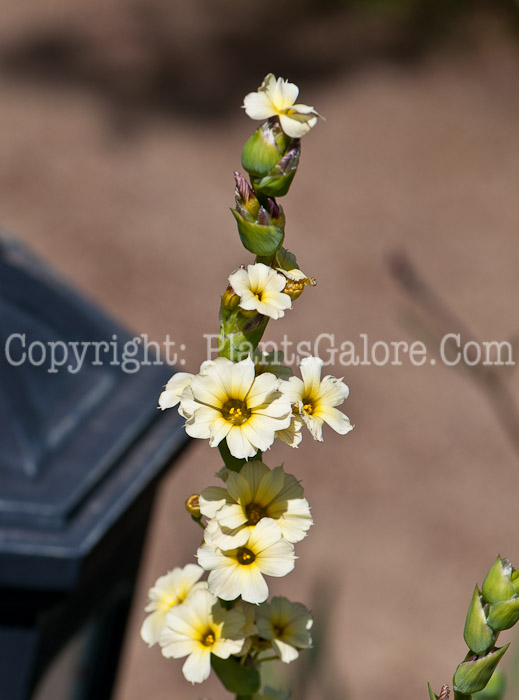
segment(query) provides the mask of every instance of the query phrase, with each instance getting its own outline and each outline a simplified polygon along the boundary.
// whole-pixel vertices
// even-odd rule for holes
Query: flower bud
[[[240,301],[240,297],[234,292],[233,288],[229,285],[222,296],[221,301],[221,306],[222,310],[232,311],[238,307]]]
[[[471,651],[477,654],[483,653],[492,647],[495,642],[495,637],[493,631],[487,623],[478,587],[476,586],[474,592],[467,614],[464,631],[464,638],[467,645]]]
[[[284,232],[285,218],[282,208],[271,198],[267,197],[261,204],[246,181],[239,173],[235,171],[236,190],[235,188],[236,210],[231,210],[237,222],[240,238],[245,248],[256,255],[261,256],[271,256],[279,249],[284,239]]]
[[[200,497],[199,494],[193,494],[186,499],[185,505],[186,509],[190,515],[194,518],[199,519],[201,516],[199,500]]]
[[[489,607],[487,617],[487,622],[494,632],[498,632],[512,627],[519,619],[519,596],[508,600],[492,604]]]
[[[505,646],[495,649],[484,656],[480,657],[472,655],[459,665],[454,675],[453,683],[455,691],[462,694],[470,695],[484,689],[491,677],[500,660],[508,648],[509,644]]]
[[[288,137],[283,131],[277,119],[273,118],[261,125],[246,143],[242,152],[242,165],[249,174],[255,191],[271,197],[284,196],[288,191],[297,169],[300,155],[300,140]]]
[[[498,556],[486,577],[482,587],[483,596],[486,601],[490,603],[495,603],[507,600],[513,597],[517,594],[516,588],[512,582],[512,567],[509,561]]]

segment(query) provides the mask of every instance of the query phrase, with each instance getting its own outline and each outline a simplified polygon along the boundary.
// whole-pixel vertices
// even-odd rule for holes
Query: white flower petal
[[[296,649],[285,642],[278,639],[272,641],[272,646],[274,650],[280,658],[283,663],[289,663],[293,661],[299,657],[299,653]]]
[[[230,454],[239,459],[247,459],[250,457],[254,457],[258,448],[251,443],[247,438],[244,428],[248,423],[248,421],[241,426],[232,426],[226,439]]]
[[[318,417],[312,416],[303,413],[303,419],[306,425],[313,437],[317,441],[323,441],[322,430],[323,420]]]
[[[211,436],[211,425],[214,421],[218,421],[221,416],[220,412],[205,406],[200,406],[186,422],[185,429],[188,435],[195,438],[209,439]]]
[[[259,569],[266,575],[280,577],[287,575],[295,566],[295,557],[293,545],[285,540],[281,540],[256,556],[256,561]],[[268,519],[264,519],[259,524],[263,522]]]
[[[182,670],[185,678],[192,683],[200,683],[204,681],[209,677],[211,668],[210,659],[211,652],[209,648],[205,648],[201,645],[191,653],[184,664]]]
[[[342,435],[346,434],[351,431],[353,427],[348,417],[337,409],[329,406],[324,406],[319,409],[316,417],[317,417],[323,420],[333,429],[338,433]]]
[[[243,106],[248,116],[253,119],[260,120],[267,119],[272,116],[275,116],[276,112],[269,97],[263,92],[252,92],[245,96]]]
[[[160,636],[166,624],[166,614],[159,610],[157,610],[146,617],[141,627],[140,633],[141,637],[150,647],[159,642]]]
[[[281,530],[278,524],[272,518],[263,518],[254,528],[250,536],[247,547],[255,553],[258,559],[260,555],[264,550],[267,550],[280,540],[282,536]]]
[[[180,397],[185,388],[189,386],[194,376],[193,374],[181,372],[178,372],[172,376],[166,385],[164,390],[159,397],[159,407],[163,410],[176,406],[180,401]]]
[[[241,590],[241,596],[244,601],[254,604],[258,604],[264,602],[268,597],[268,586],[263,577],[261,572],[257,566],[252,565],[247,567],[242,567],[243,571],[242,575]]]
[[[214,518],[218,510],[226,504],[227,500],[227,491],[224,487],[211,486],[203,490],[199,498],[199,502],[201,514],[210,519]]]
[[[232,565],[226,567],[213,570],[209,575],[208,582],[209,590],[215,595],[224,600],[233,600],[240,596],[243,586],[243,571],[246,567],[241,566],[231,559]]]

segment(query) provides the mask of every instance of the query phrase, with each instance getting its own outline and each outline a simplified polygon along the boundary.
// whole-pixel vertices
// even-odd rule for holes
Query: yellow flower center
[[[186,595],[179,594],[181,595],[174,596],[166,593],[162,595],[157,605],[157,609],[161,610],[161,611],[166,613],[170,611],[174,606],[183,602]]]
[[[276,638],[280,638],[283,636],[284,628],[278,625],[276,625],[272,627]]]
[[[246,566],[251,565],[255,561],[256,557],[252,551],[245,547],[240,547],[237,551],[236,557],[239,563]]]
[[[303,404],[303,409],[302,409],[307,415],[311,415],[313,413],[314,407],[312,403],[308,400],[307,401],[307,402]]]
[[[266,514],[266,509],[262,507],[255,503],[249,503],[245,508],[245,512],[248,518],[248,525],[256,525]]]
[[[241,425],[247,421],[251,417],[251,412],[244,401],[237,399],[229,399],[224,405],[221,410],[222,415],[224,419],[230,422],[234,425]]]
[[[209,647],[213,646],[215,643],[216,639],[215,634],[212,630],[208,630],[202,637],[201,641],[204,646]]]
[[[260,292],[254,292],[254,295],[256,299],[260,302],[264,301],[263,300],[263,293],[262,291]]]

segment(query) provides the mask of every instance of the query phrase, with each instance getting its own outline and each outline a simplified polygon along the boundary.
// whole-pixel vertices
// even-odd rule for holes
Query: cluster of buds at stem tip
[[[236,210],[231,210],[237,222],[240,239],[246,249],[258,256],[272,256],[282,245],[284,238],[285,217],[282,209],[272,197],[264,197],[260,195],[261,201],[244,177],[237,170],[234,174],[236,186],[235,190]]]
[[[298,166],[301,150],[300,139],[287,136],[282,129],[277,117],[269,119],[259,127],[246,143],[243,149],[241,158],[243,167],[249,174],[255,191],[266,196],[277,197],[286,195],[294,177]]]
[[[519,619],[519,570],[514,570],[509,561],[498,556],[485,579],[481,591],[476,585],[467,614],[464,631],[464,638],[469,650],[464,660],[456,669],[453,680],[455,699],[469,697],[486,688],[500,660],[508,648],[508,644],[501,647],[496,646],[497,639],[501,631],[512,628]],[[436,697],[430,689],[430,697]]]

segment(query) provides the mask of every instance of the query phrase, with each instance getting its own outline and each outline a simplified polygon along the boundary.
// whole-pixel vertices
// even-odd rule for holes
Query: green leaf
[[[251,696],[258,691],[261,685],[260,675],[257,669],[243,666],[239,661],[232,657],[227,659],[223,659],[211,654],[211,659],[212,667],[224,686],[229,692],[246,697]]]
[[[429,695],[430,700],[438,700],[438,697],[432,690],[430,683],[428,683],[428,687]]]

